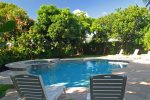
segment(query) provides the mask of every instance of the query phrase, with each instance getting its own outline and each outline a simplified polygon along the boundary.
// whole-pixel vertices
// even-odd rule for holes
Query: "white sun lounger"
[[[119,56],[123,54],[123,49],[121,49],[119,53],[115,55],[119,55]]]
[[[148,51],[147,54],[141,54],[141,58],[142,60],[146,60],[150,61],[150,51]]]
[[[132,58],[130,59],[135,59],[139,58],[138,53],[139,53],[139,49],[135,49],[134,53],[128,57]]]

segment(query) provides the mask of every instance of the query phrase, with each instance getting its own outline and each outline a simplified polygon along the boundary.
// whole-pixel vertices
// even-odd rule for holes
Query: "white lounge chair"
[[[119,55],[119,56],[123,54],[123,49],[121,49],[119,53],[115,55]]]
[[[135,49],[134,53],[132,54],[134,55],[138,55],[139,49]]]
[[[126,62],[118,62],[114,61],[110,61],[107,63],[114,65],[119,65],[120,68],[123,68],[124,65],[128,65],[128,63]]]
[[[59,96],[60,96],[63,91],[66,92],[64,91],[65,87],[63,86],[48,86],[44,87],[42,79],[40,76],[31,75],[23,74],[25,75],[21,75],[11,76],[11,79],[19,95],[20,96],[18,100],[57,100]]]
[[[132,58],[130,59],[135,59],[139,58],[138,53],[139,53],[139,49],[135,49],[134,53],[128,57]]]
[[[115,58],[113,59],[124,59],[125,57],[123,54],[123,49],[121,49],[119,53],[114,56]]]
[[[150,60],[150,51],[148,51],[147,54],[141,54],[141,59],[144,60]]]
[[[126,84],[127,76],[125,75],[111,75],[107,74],[109,75],[98,75],[90,77],[90,93],[87,94],[87,100],[125,100],[124,97]]]

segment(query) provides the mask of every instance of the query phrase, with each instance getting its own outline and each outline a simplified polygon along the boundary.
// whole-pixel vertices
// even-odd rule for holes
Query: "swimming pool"
[[[67,85],[65,86],[68,87],[87,87],[89,84],[89,78],[91,75],[100,74],[110,74],[115,70],[126,67],[128,63],[124,62],[117,62],[106,60],[75,60],[71,61],[61,61],[54,63],[56,64],[48,65],[37,66],[33,66],[27,71],[31,74],[37,75],[41,75],[44,82],[44,85],[48,85],[55,84],[59,83]]]

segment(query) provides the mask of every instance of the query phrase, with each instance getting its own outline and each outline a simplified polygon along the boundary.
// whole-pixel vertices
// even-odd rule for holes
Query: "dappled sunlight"
[[[140,82],[139,84],[143,85],[150,86],[150,82]]]
[[[132,91],[126,91],[126,93],[131,94],[136,94],[138,92]]]
[[[57,83],[55,84],[50,85],[52,86],[62,86],[67,84],[69,83]]]
[[[127,82],[130,84],[137,84],[137,82]]]
[[[73,82],[71,83],[75,86],[85,86],[89,84],[89,79],[88,81],[86,80],[80,80],[77,82]]]
[[[135,72],[144,72],[146,70],[138,70]]]
[[[11,92],[7,92],[6,96],[12,95],[13,94],[18,92],[16,91],[9,91]]]
[[[53,86],[60,86],[65,85],[66,86],[70,84],[71,84],[76,87],[83,86],[87,86],[89,83],[89,79],[88,81],[86,80],[78,80],[80,81],[70,82],[63,82],[50,85]]]
[[[127,89],[126,93],[129,94],[134,94],[138,95],[141,94],[145,94],[146,95],[150,93],[149,88],[150,90],[150,82],[142,81],[138,82],[134,81],[136,82],[128,82],[127,87],[126,91]]]
[[[84,93],[88,90],[84,87],[71,87],[73,88],[68,88],[66,91],[66,93]]]
[[[112,74],[126,74],[128,72],[115,72]]]
[[[139,85],[137,84],[141,85],[150,86],[150,82],[146,82],[142,81],[144,82],[128,82],[129,84],[134,85]]]

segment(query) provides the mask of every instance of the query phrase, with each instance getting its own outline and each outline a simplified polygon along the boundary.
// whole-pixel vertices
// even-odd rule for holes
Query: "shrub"
[[[12,86],[8,85],[0,85],[0,97],[1,99],[4,95],[5,97],[6,91]]]

